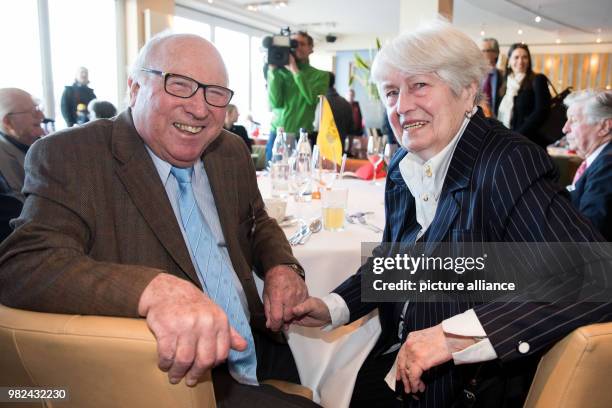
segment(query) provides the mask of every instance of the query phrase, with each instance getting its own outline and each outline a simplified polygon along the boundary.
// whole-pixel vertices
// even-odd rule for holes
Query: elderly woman
[[[550,112],[550,94],[548,88],[548,81],[545,75],[534,73],[532,69],[532,61],[528,45],[521,43],[515,43],[510,46],[508,53],[508,61],[506,73],[505,93],[498,110],[498,119],[507,127],[525,136],[545,149],[548,143],[545,137],[539,132],[539,128]]]
[[[383,238],[385,243],[448,242],[588,241],[602,239],[576,212],[555,182],[555,168],[545,152],[521,136],[488,119],[476,108],[479,84],[487,68],[477,45],[460,31],[447,23],[437,22],[398,37],[381,49],[373,65],[373,77],[377,83],[396,137],[402,147],[390,163],[385,192],[386,223]],[[612,316],[610,308],[570,306],[562,310],[547,304],[470,303],[457,300],[445,302],[419,302],[409,296],[401,303],[370,303],[361,301],[362,276],[370,275],[373,261],[371,257],[359,271],[323,299],[311,297],[293,309],[299,324],[309,326],[339,326],[356,320],[377,307],[383,332],[357,376],[351,406],[393,406],[399,403],[383,380],[387,374],[388,382],[401,381],[405,393],[416,394],[403,397],[404,404],[422,407],[444,407],[462,403],[465,389],[475,394],[482,406],[521,406],[531,381],[534,365],[547,347],[577,327]]]
[[[563,101],[568,106],[567,121],[563,129],[567,137],[570,147],[584,160],[575,175],[574,181],[570,187],[572,202],[581,214],[587,217],[608,241],[612,241],[612,142],[612,91],[601,91],[587,90],[571,94]]]

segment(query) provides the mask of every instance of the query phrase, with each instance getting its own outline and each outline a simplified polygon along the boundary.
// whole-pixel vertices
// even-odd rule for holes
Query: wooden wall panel
[[[569,86],[569,75],[570,67],[569,65],[570,57],[568,54],[564,54],[562,58],[562,60],[561,64],[563,68],[563,73],[561,82],[561,86],[559,90],[560,91],[564,89]]]
[[[533,71],[545,74],[559,91],[564,89],[569,86],[576,90],[590,88],[602,88],[611,87],[612,83],[612,53],[588,54],[577,54],[536,54],[532,55],[533,61]]]

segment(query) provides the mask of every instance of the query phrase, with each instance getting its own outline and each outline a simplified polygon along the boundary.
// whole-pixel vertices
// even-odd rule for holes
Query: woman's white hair
[[[612,119],[612,91],[606,90],[601,90],[588,89],[571,93],[564,99],[564,104],[568,107],[575,104],[582,104],[582,113],[586,120],[587,124],[593,125],[608,119]]]
[[[451,89],[458,96],[462,89],[468,88],[472,83],[477,82],[479,88],[484,75],[490,70],[478,46],[464,33],[445,21],[438,19],[423,24],[413,31],[403,33],[384,46],[376,56],[372,68],[372,79],[380,86],[390,72],[396,70],[408,75],[436,73]]]

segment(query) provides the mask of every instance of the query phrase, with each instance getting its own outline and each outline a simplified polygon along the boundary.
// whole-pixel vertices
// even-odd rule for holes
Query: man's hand
[[[330,312],[327,306],[320,298],[314,297],[309,297],[307,300],[293,308],[294,319],[294,323],[301,326],[312,327],[322,327],[331,324],[331,319]]]
[[[409,333],[407,338],[398,353],[396,379],[403,381],[405,393],[412,393],[423,392],[425,389],[425,385],[421,380],[422,375],[426,370],[444,363],[452,359],[452,353],[462,350],[476,342],[472,337],[465,337],[444,333],[441,323],[430,328]]]
[[[288,70],[294,74],[295,74],[300,71],[299,70],[296,60],[293,54],[290,53],[289,56],[289,63],[286,65],[285,66]]]
[[[241,352],[247,348],[247,342],[230,326],[225,312],[198,288],[187,281],[165,273],[160,273],[146,287],[139,300],[138,311],[140,315],[146,317],[147,323],[157,340],[158,358],[158,366],[163,371],[168,372],[169,381],[176,385],[184,376],[187,386],[195,386],[198,380],[209,369],[221,363],[227,359],[230,347]]]
[[[293,307],[302,302],[308,297],[308,291],[304,280],[290,267],[286,265],[278,265],[267,271],[265,275],[263,297],[266,319],[266,326],[276,332],[293,320]]]

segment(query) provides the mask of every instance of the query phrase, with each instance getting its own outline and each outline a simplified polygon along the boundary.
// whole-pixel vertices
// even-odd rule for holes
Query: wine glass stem
[[[372,184],[375,184],[376,182],[376,168],[377,166],[373,163],[372,162],[373,168],[373,175]]]

